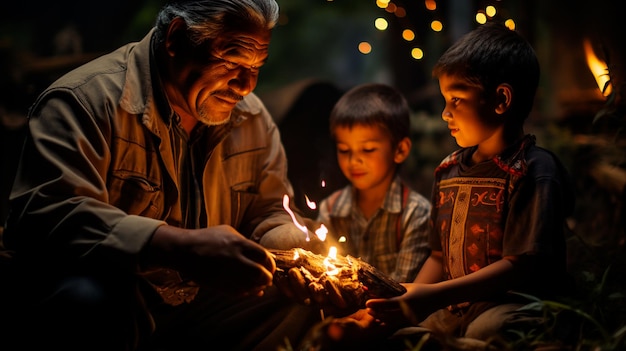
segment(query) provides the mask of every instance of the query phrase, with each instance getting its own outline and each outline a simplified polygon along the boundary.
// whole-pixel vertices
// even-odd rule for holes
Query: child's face
[[[380,187],[386,191],[393,178],[397,163],[393,160],[396,155],[396,147],[392,145],[389,133],[385,130],[378,126],[360,125],[355,125],[351,127],[341,126],[334,129],[335,134],[338,164],[344,175],[353,185],[357,190],[365,190]]]
[[[503,118],[495,113],[495,108],[485,101],[484,97],[483,90],[475,86],[470,85],[460,78],[450,75],[441,75],[439,79],[440,91],[445,100],[445,107],[442,113],[442,119],[447,122],[452,136],[456,139],[457,144],[461,147],[469,147],[485,143],[498,137],[497,133],[501,128]]]

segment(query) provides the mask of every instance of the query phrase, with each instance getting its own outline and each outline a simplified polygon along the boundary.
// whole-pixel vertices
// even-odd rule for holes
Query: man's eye
[[[233,70],[238,68],[239,66],[240,65],[236,63],[231,61],[225,60],[223,60],[225,68],[229,70]]]

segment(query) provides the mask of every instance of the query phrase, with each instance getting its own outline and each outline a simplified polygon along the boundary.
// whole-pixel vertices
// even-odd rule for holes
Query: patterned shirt
[[[347,241],[337,243],[339,254],[355,256],[372,265],[398,282],[412,282],[429,254],[428,241],[428,225],[431,206],[428,199],[408,187],[397,176],[392,183],[384,201],[380,208],[369,220],[364,217],[355,202],[355,189],[349,185],[335,192],[321,202],[318,218],[329,230],[329,240],[337,241],[342,235]]]
[[[458,278],[476,271],[506,256],[535,255],[542,259],[543,268],[523,290],[528,293],[540,294],[544,292],[554,292],[553,288],[565,277],[565,247],[564,232],[566,215],[573,209],[573,194],[567,173],[553,154],[535,145],[535,137],[527,135],[521,142],[493,159],[469,166],[467,162],[471,157],[474,148],[461,149],[448,156],[435,171],[432,217],[434,226],[430,239],[433,250],[442,251],[446,279]]]

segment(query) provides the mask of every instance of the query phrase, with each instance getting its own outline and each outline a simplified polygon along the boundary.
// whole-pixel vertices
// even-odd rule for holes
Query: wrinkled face
[[[477,145],[492,138],[501,124],[499,119],[489,104],[485,102],[483,90],[475,86],[470,85],[460,78],[450,75],[441,75],[439,79],[440,91],[445,100],[445,107],[442,113],[442,118],[448,125],[451,135],[456,139],[456,143],[461,147],[469,147]]]
[[[270,36],[270,31],[252,32],[226,33],[209,45],[203,45],[192,50],[192,57],[179,67],[177,77],[173,77],[181,96],[177,107],[183,110],[182,114],[190,115],[202,123],[209,125],[215,125],[222,124],[227,122],[234,107],[243,97],[251,92],[256,86],[260,67],[267,61]]]
[[[392,144],[389,133],[385,130],[378,126],[362,125],[357,124],[351,127],[343,126],[336,127],[334,131],[336,143],[338,164],[344,175],[353,185],[357,190],[365,190],[380,187],[386,189],[392,181],[397,164],[394,160],[396,149]]]

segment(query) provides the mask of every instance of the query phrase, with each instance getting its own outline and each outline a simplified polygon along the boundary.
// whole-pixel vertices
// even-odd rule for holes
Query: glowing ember
[[[327,275],[336,275],[339,273],[339,269],[330,261],[332,260],[336,260],[337,256],[337,251],[336,247],[332,246],[331,246],[329,250],[328,256],[324,259],[323,263],[327,271],[326,272]]]
[[[289,206],[289,201],[290,203],[289,197],[286,193],[283,197],[283,206],[285,209],[290,215],[294,224],[304,233],[306,234],[306,241],[310,241],[310,238],[308,233],[308,229],[306,226],[302,225],[296,220],[295,215]]]
[[[312,201],[311,202],[307,195],[305,195],[306,202],[308,207],[311,209],[315,210],[316,208],[316,203]]]
[[[341,236],[338,240],[338,242],[346,242],[347,240],[348,239],[344,236]]]
[[[325,180],[322,180],[321,182],[321,186],[323,189],[326,185],[326,184]]]
[[[328,231],[328,230],[322,223],[319,228],[314,232],[321,241],[325,241]]]
[[[297,260],[300,257],[298,249],[294,249],[294,255],[293,260]]]
[[[336,247],[332,246],[329,249],[328,257],[334,259],[332,260],[336,260],[337,258],[337,251]]]
[[[583,44],[588,65],[603,95],[606,96],[610,95],[612,88],[610,81],[610,77],[608,72],[608,68],[606,63],[598,58],[594,52],[591,42],[586,38]]]

